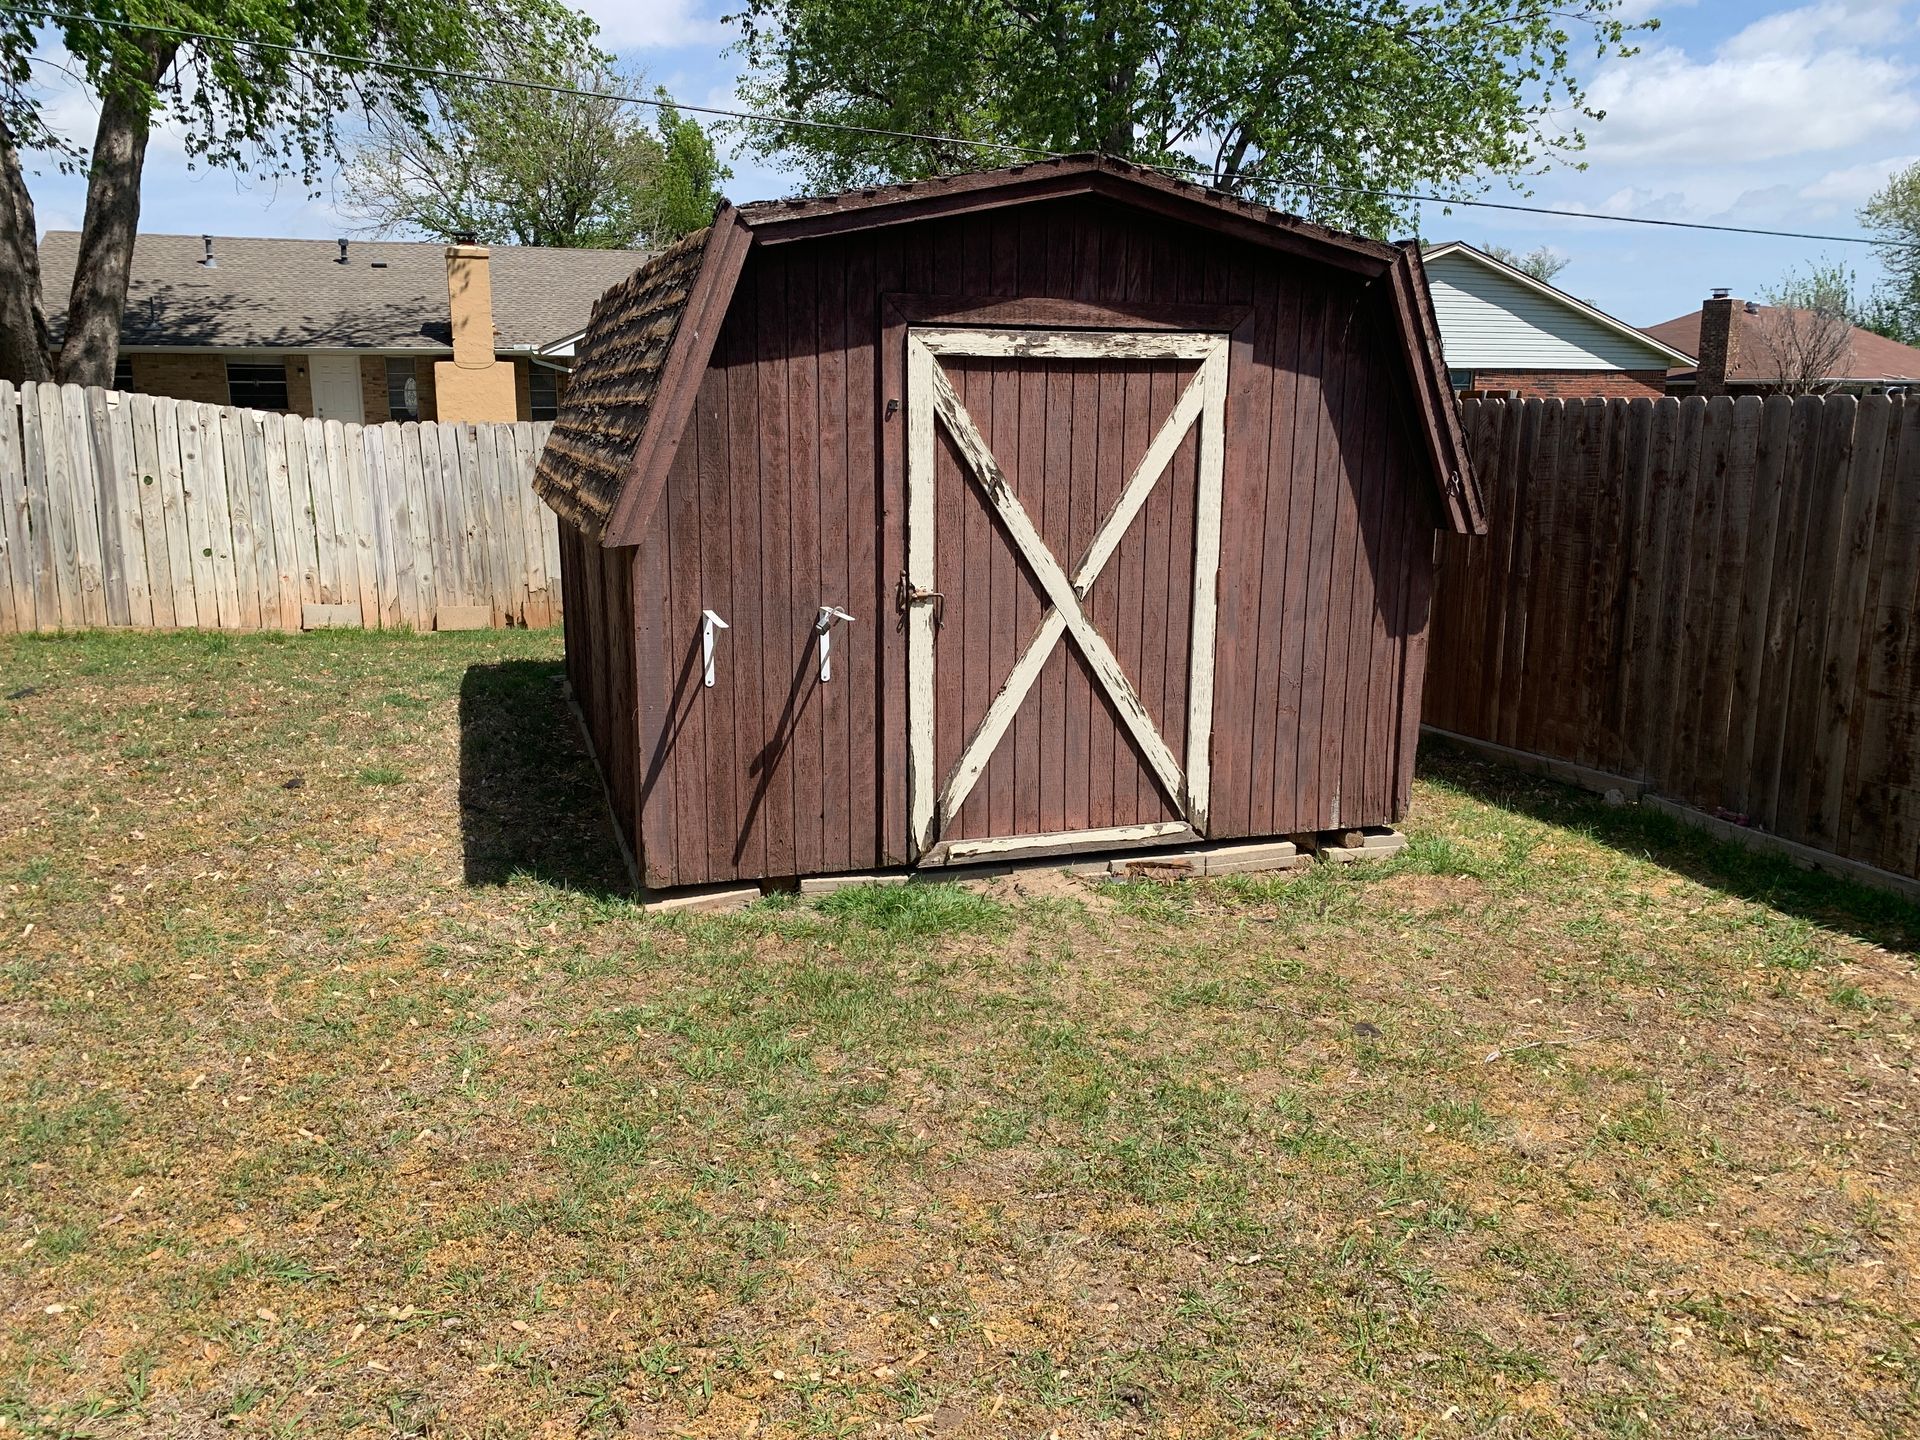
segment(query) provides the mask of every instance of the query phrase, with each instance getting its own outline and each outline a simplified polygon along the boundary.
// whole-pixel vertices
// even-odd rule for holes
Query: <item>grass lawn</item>
[[[847,891],[820,905],[772,900],[732,917],[651,919],[633,905],[561,693],[555,634],[298,636],[93,636],[0,643],[0,1434],[1207,1436],[1909,1436],[1920,1432],[1920,1163],[1915,1154],[1915,909],[1717,845],[1642,813],[1436,751],[1425,756],[1407,853],[1385,866],[1134,887],[1031,872],[979,885]]]

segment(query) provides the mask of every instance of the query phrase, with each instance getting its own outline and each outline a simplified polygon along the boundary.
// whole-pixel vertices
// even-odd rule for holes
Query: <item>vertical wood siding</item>
[[[1413,403],[1379,286],[1094,200],[1076,199],[757,249],[749,258],[648,539],[633,552],[642,855],[647,884],[661,886],[906,864],[905,634],[892,605],[904,553],[904,421],[898,359],[884,353],[883,295],[1001,297],[1248,307],[1253,315],[1229,369],[1212,772],[1214,836],[1249,836],[1392,821],[1404,812],[1410,782],[1437,505],[1405,419]],[[1178,390],[1178,366],[954,365],[975,421],[1032,470],[1034,520],[1071,564]],[[1064,642],[965,808],[963,834],[1012,833],[1160,817],[1153,780]],[[1176,752],[1183,736],[1195,461],[1190,440],[1123,542],[1088,604]],[[941,756],[948,760],[1038,622],[1042,602],[977,500],[951,475],[940,491],[940,564],[964,569],[964,613],[950,600],[940,648]],[[843,607],[857,618],[834,632],[832,682],[820,685],[813,622],[821,604]],[[699,615],[707,607],[724,617],[712,689],[700,684]]]
[[[53,383],[14,386],[0,380],[0,633],[93,626],[297,630],[307,623],[427,630],[446,625],[546,626],[559,619],[551,575],[557,560],[555,521],[528,483],[550,424],[349,424]]]
[[[607,788],[616,825],[631,850],[640,851],[637,756],[636,687],[632,578],[633,551],[604,549],[585,539],[572,523],[561,519],[557,525],[566,631],[566,672]]]
[[[1906,876],[1920,875],[1920,543],[1920,404],[1900,398],[1755,397],[1592,403],[1468,401],[1464,418],[1490,521],[1486,538],[1444,541],[1428,722],[1443,729],[1637,779],[1673,798],[1741,817],[1761,829]]]

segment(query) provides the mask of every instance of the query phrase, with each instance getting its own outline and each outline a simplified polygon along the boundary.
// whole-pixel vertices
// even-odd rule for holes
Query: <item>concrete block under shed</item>
[[[1229,844],[1171,852],[1137,854],[1114,858],[1107,863],[1105,872],[1118,877],[1175,879],[1290,870],[1307,862],[1291,841],[1263,841],[1238,844]]]
[[[650,914],[662,915],[684,913],[725,913],[738,910],[760,898],[761,892],[757,886],[711,888],[678,892],[643,901],[643,908]]]
[[[878,872],[874,873],[800,877],[799,893],[805,897],[831,894],[844,889],[867,885],[892,886],[907,884],[911,877],[905,872]]]
[[[1363,832],[1357,837],[1360,843],[1345,845],[1320,845],[1316,852],[1319,858],[1330,863],[1349,863],[1390,858],[1405,848],[1407,843],[1406,837],[1396,830],[1377,828]]]

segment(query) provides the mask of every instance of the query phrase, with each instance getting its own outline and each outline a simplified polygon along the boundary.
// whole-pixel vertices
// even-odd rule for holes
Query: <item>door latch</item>
[[[944,627],[944,593],[920,588],[913,585],[907,573],[903,570],[900,574],[896,589],[895,602],[896,612],[904,616],[912,605],[931,602],[933,606],[933,623],[936,630]]]
[[[842,608],[824,605],[819,608],[814,628],[818,641],[819,679],[822,684],[831,681],[831,634],[836,622],[853,623],[855,618]]]

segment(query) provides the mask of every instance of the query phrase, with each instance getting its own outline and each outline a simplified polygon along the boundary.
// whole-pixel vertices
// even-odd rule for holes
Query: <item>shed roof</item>
[[[647,423],[662,370],[706,252],[709,229],[691,233],[610,289],[594,305],[566,391],[564,410],[541,454],[534,481],[535,489],[558,514],[591,535],[603,531]]]
[[[204,266],[204,236],[140,233],[135,242],[120,342],[126,347],[449,349],[451,341],[444,243],[349,240],[345,265],[335,240],[211,236],[216,266]],[[531,350],[579,328],[596,297],[647,259],[637,251],[492,246],[489,264],[498,348]],[[49,231],[40,244],[44,292],[53,303],[48,320],[59,332],[79,250],[77,232]]]
[[[606,546],[637,544],[669,469],[747,252],[753,247],[1089,193],[1388,283],[1415,404],[1415,429],[1425,440],[1443,512],[1456,530],[1480,532],[1486,524],[1451,394],[1419,248],[1411,242],[1393,245],[1331,229],[1148,169],[1103,157],[1073,156],[1031,164],[798,199],[721,206],[712,225],[651,261],[596,305],[561,412],[536,471],[535,488],[552,508]]]

